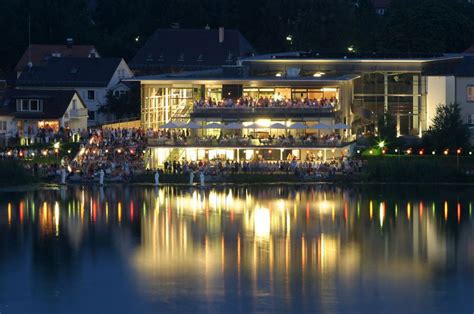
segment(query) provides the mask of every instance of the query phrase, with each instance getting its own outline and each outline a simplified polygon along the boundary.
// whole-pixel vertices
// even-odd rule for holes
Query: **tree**
[[[111,115],[113,115],[115,119],[121,119],[127,117],[138,117],[140,108],[135,96],[135,90],[133,89],[128,93],[124,93],[119,95],[115,95],[111,90],[108,91],[106,97],[106,104],[99,108],[99,112]]]
[[[470,132],[466,124],[463,123],[461,116],[461,111],[458,104],[451,104],[447,105],[441,105],[437,107],[435,116],[432,121],[432,125],[428,131],[424,135],[423,140],[424,144],[438,150],[443,150],[447,148],[451,150],[455,150],[459,148],[465,148],[469,146]]]
[[[396,121],[393,116],[390,112],[385,113],[385,114],[380,116],[378,120],[378,130],[379,136],[381,141],[383,141],[389,145],[386,146],[394,145],[397,141],[397,128]]]
[[[473,9],[468,7],[464,4],[451,0],[399,0],[393,2],[387,17],[387,22],[385,26],[379,34],[380,39],[381,49],[390,52],[424,52],[428,53],[439,52],[458,52],[463,51],[473,44],[474,34]]]

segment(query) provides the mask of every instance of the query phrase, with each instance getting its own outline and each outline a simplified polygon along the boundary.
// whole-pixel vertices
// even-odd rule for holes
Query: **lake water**
[[[448,188],[409,186],[376,186],[345,188],[324,185],[301,187],[286,186],[217,188],[204,191],[177,187],[118,187],[92,188],[70,187],[0,193],[0,313],[90,313],[227,312],[410,313],[474,313],[474,222],[472,217],[473,187]]]

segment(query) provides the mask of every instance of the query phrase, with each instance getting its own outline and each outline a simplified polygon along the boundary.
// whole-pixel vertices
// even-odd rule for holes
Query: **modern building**
[[[122,84],[122,79],[131,78],[133,74],[125,61],[120,58],[75,58],[53,57],[48,60],[45,65],[34,66],[22,72],[17,81],[16,89],[31,89],[66,90],[75,89],[84,101],[89,111],[89,125],[96,125],[104,122],[109,118],[104,114],[100,114],[98,111],[100,107],[106,104],[106,96],[109,91],[120,94],[124,92],[128,92],[129,88],[126,84]]]
[[[136,74],[144,75],[195,70],[200,70],[218,67],[225,65],[234,65],[240,59],[254,55],[255,51],[253,47],[241,33],[237,30],[220,28],[218,29],[211,29],[208,27],[201,29],[182,29],[178,28],[164,29],[159,29],[148,39],[144,45],[130,62],[130,66]]]
[[[68,130],[74,133],[78,133],[83,130],[87,129],[87,108],[79,94],[73,90],[9,90],[0,103],[0,137],[6,140],[17,137],[21,139],[26,139],[29,144],[33,142],[40,129],[50,129],[57,132],[61,129]]]
[[[256,56],[240,60],[236,65],[230,65],[211,70],[138,77],[134,79],[141,82],[141,126],[150,130],[169,130],[190,129],[185,142],[159,139],[150,140],[153,158],[158,164],[168,159],[184,158],[189,159],[252,159],[256,157],[268,160],[288,159],[288,156],[304,159],[308,156],[327,158],[350,154],[350,144],[358,134],[376,133],[378,119],[386,112],[390,112],[396,119],[398,135],[418,137],[428,130],[437,105],[456,101],[460,103],[467,123],[474,112],[469,104],[470,82],[474,82],[474,70],[466,81],[461,76],[461,69],[468,70],[466,64],[471,64],[471,58],[461,55],[425,54],[410,55],[360,54],[327,54],[292,52],[288,53]],[[471,94],[474,102],[474,83]],[[213,137],[221,140],[205,141]]]

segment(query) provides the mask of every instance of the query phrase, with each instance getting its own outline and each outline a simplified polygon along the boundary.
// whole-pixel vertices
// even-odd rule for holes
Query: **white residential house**
[[[34,141],[40,129],[51,129],[56,132],[62,129],[76,134],[87,129],[87,108],[79,94],[73,90],[11,90],[5,96],[0,104],[0,138],[7,140],[16,137],[28,139],[29,144]]]
[[[45,66],[33,67],[29,70],[22,73],[17,82],[17,89],[53,89],[57,90],[72,89],[76,90],[85,103],[89,111],[89,126],[100,125],[108,120],[105,115],[98,112],[99,108],[106,104],[106,96],[108,91],[128,92],[129,87],[121,82],[122,80],[133,77],[133,74],[125,61],[120,58],[51,58]]]

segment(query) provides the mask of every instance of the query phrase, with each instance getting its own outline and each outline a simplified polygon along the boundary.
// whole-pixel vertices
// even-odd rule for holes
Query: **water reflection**
[[[72,188],[0,194],[0,266],[14,268],[17,260],[27,260],[32,276],[25,281],[44,292],[33,293],[31,309],[41,303],[50,312],[66,310],[56,298],[45,305],[42,294],[49,289],[67,295],[86,285],[88,279],[94,272],[99,287],[105,287],[113,295],[121,295],[121,284],[126,285],[135,301],[115,299],[116,310],[169,310],[220,311],[233,304],[231,311],[263,311],[267,310],[341,312],[379,309],[390,312],[400,309],[411,311],[442,312],[446,309],[473,310],[474,246],[472,215],[472,196],[469,190],[422,191],[408,189],[395,191],[390,189],[361,190],[322,186],[318,187],[227,188],[204,190],[173,188]],[[116,268],[121,269],[108,278],[102,278],[105,273]],[[30,309],[14,303],[12,312]],[[63,284],[76,279],[75,289]],[[9,283],[8,279],[0,287],[0,296]],[[92,273],[83,272],[89,266]],[[443,302],[449,296],[449,306]]]

